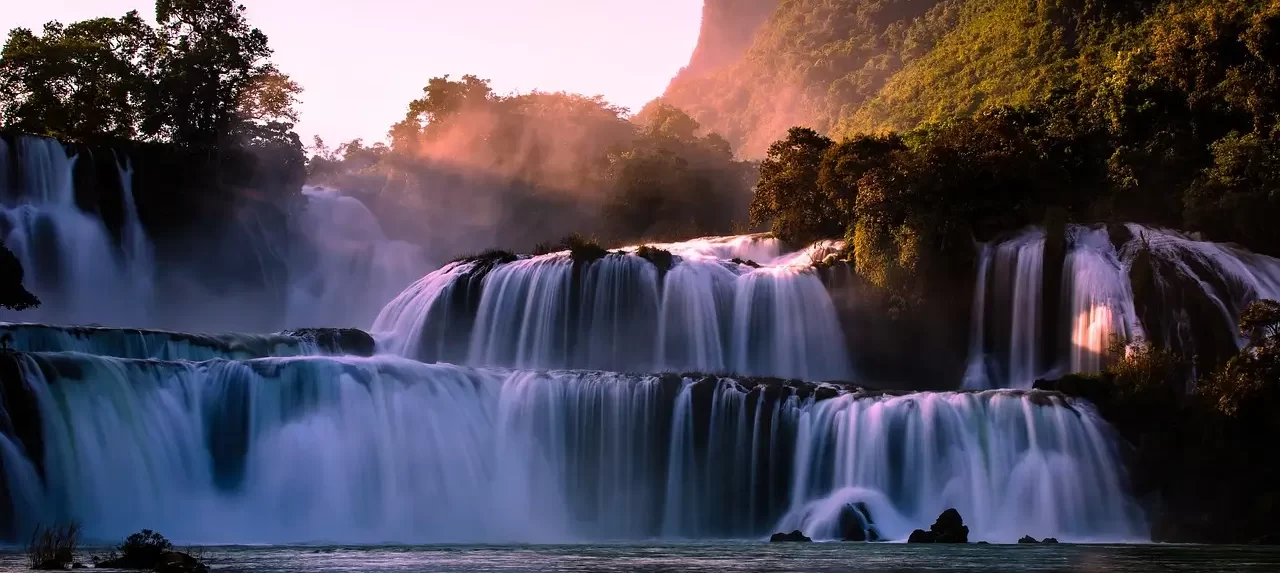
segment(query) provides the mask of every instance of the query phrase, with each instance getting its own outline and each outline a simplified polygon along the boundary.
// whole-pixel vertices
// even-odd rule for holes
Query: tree
[[[818,239],[842,236],[845,228],[841,216],[822,191],[818,183],[823,158],[834,142],[809,128],[792,127],[786,138],[771,145],[765,160],[760,164],[760,178],[756,185],[755,194],[749,208],[749,216],[752,224],[770,223],[772,232],[780,239],[796,244],[806,244]]]
[[[295,119],[291,108],[301,88],[278,71],[269,59],[272,53],[265,34],[249,25],[244,16],[245,8],[229,0],[156,0],[156,15],[162,47],[158,63],[157,89],[161,100],[149,126],[176,143],[194,146],[216,146],[224,142],[224,137],[237,131],[242,123],[265,123]]]
[[[12,29],[0,55],[0,124],[19,131],[76,141],[87,141],[105,138],[128,139],[148,135],[142,125],[154,106],[155,89],[151,82],[158,46],[154,31],[133,11],[118,19],[101,18],[65,25],[55,22],[46,24],[40,37],[25,28]]]

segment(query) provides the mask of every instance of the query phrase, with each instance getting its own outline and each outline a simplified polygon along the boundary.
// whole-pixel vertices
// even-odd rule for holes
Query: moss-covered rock
[[[674,265],[674,256],[668,251],[647,245],[643,245],[636,250],[635,255],[653,264],[658,270],[660,274],[664,274],[670,270]]]

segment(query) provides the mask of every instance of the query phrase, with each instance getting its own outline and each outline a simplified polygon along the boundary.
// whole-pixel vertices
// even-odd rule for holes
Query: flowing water
[[[1027,388],[1041,375],[1103,369],[1110,344],[1148,338],[1179,350],[1237,349],[1244,342],[1233,326],[1248,301],[1280,295],[1280,260],[1161,229],[1070,226],[1058,244],[1036,228],[978,246],[966,370],[955,392],[894,393],[863,388],[846,334],[861,328],[840,313],[816,263],[828,264],[843,245],[825,241],[794,252],[766,235],[712,237],[655,246],[673,255],[669,266],[633,245],[584,262],[569,252],[462,259],[430,272],[421,249],[388,238],[362,203],[332,190],[305,188],[306,209],[293,221],[298,242],[283,249],[288,284],[270,309],[232,298],[169,292],[135,206],[129,158],[116,158],[124,222],[116,232],[77,203],[73,176],[79,159],[48,139],[17,138],[15,150],[0,149],[0,232],[28,271],[27,285],[46,302],[38,311],[0,315],[0,343],[0,540],[17,540],[37,524],[78,518],[92,540],[115,540],[143,528],[157,529],[181,543],[219,544],[208,557],[220,569],[265,571],[426,570],[838,570],[854,564],[865,570],[1272,570],[1277,554],[1253,549],[1103,546],[921,548],[895,544],[762,545],[769,533],[797,529],[820,540],[839,539],[853,527],[882,539],[901,540],[951,506],[961,511],[974,539],[1006,544],[1026,535],[1087,543],[1147,541],[1145,516],[1128,492],[1117,437],[1090,404]],[[226,316],[219,326],[278,310],[288,326],[370,326],[378,347],[374,356],[351,356],[330,339],[312,334],[200,334],[177,332],[157,298]],[[840,290],[841,309],[859,290]]]
[[[567,251],[494,264],[486,261],[453,263],[417,282],[385,308],[373,327],[390,351],[422,360],[526,368],[593,368],[623,371],[692,371],[792,377],[810,380],[852,380],[854,372],[832,302],[811,261],[831,247],[822,245],[785,255],[778,240],[758,236],[743,236],[658,245],[679,258],[666,273],[626,248],[584,265],[576,265]]]
[[[610,539],[759,537],[778,529],[801,529],[821,538],[839,537],[840,512],[861,504],[881,537],[898,540],[948,507],[960,508],[976,537],[1010,542],[1025,534],[1080,540],[1143,538],[1142,515],[1124,493],[1110,431],[1089,406],[1050,394],[1003,391],[889,395],[840,386],[730,378],[633,375],[596,371],[538,371],[471,368],[392,357],[305,357],[163,361],[118,358],[63,352],[16,355],[24,389],[7,388],[6,399],[31,406],[8,411],[12,431],[0,435],[0,457],[20,531],[56,519],[79,518],[91,537],[110,539],[147,526],[199,542],[277,543],[322,540],[428,542],[547,542]]]
[[[26,286],[44,302],[39,308],[18,313],[0,310],[0,320],[65,324],[102,324],[118,326],[192,329],[249,327],[261,329],[262,316],[283,309],[278,321],[264,321],[269,329],[308,327],[368,327],[385,303],[432,267],[419,247],[386,238],[373,214],[357,200],[326,189],[304,188],[305,207],[297,219],[291,246],[273,245],[259,234],[248,234],[263,243],[252,248],[266,258],[279,249],[288,266],[282,301],[270,298],[267,283],[254,292],[218,292],[206,289],[197,275],[171,264],[161,269],[155,261],[153,244],[139,220],[132,187],[133,171],[128,157],[114,157],[119,178],[123,219],[119,234],[111,232],[98,214],[78,203],[74,182],[78,162],[93,159],[72,154],[57,140],[24,136],[14,138],[14,150],[0,139],[0,239],[18,258],[26,272]],[[192,258],[194,267],[208,262]]]
[[[480,573],[549,571],[571,573],[669,573],[677,571],[716,573],[833,572],[895,572],[938,571],[984,573],[1138,573],[1180,571],[1191,573],[1269,573],[1280,569],[1280,550],[1268,547],[1136,545],[1048,545],[1020,546],[869,544],[840,543],[774,544],[754,542],[648,543],[595,545],[357,546],[207,547],[204,558],[215,570],[263,573],[380,573],[403,572]],[[25,569],[22,555],[0,551],[0,571]]]

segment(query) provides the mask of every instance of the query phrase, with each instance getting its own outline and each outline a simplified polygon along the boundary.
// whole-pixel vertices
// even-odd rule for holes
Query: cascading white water
[[[366,328],[371,325],[385,303],[431,269],[421,248],[402,241],[388,240],[376,218],[361,201],[333,190],[315,187],[304,187],[303,192],[308,201],[297,222],[298,230],[315,257],[290,257],[286,325],[292,327],[345,327]]]
[[[748,236],[664,245],[678,258],[666,273],[627,249],[588,263],[575,264],[567,251],[501,263],[491,261],[449,265],[415,284],[385,308],[373,328],[389,349],[423,360],[522,368],[595,368],[622,371],[701,371],[794,377],[813,380],[850,380],[852,375],[842,333],[831,300],[809,260],[783,254],[774,240]],[[760,256],[765,262],[741,263],[719,259],[725,254]],[[469,343],[460,348],[452,340],[465,335]]]
[[[82,519],[89,537],[112,540],[146,526],[183,542],[503,542],[668,537],[757,537],[785,527],[820,537],[834,536],[832,517],[845,502],[864,500],[881,535],[899,540],[949,506],[959,507],[977,540],[1011,541],[1024,534],[1076,540],[1142,538],[1145,526],[1124,493],[1109,430],[1087,406],[1051,394],[1007,392],[877,395],[801,383],[787,386],[724,378],[700,380],[587,371],[511,371],[424,364],[390,356],[367,358],[313,357],[173,362],[98,357],[75,353],[30,353],[13,356],[22,375],[0,395],[33,397],[39,430],[0,435],[0,461],[20,528],[62,516]]]
[[[122,219],[118,237],[113,237],[98,214],[82,210],[75,197],[74,170],[79,159],[56,140],[23,136],[14,138],[17,162],[11,166],[6,143],[0,141],[0,239],[18,258],[25,271],[26,286],[44,302],[39,308],[18,313],[0,311],[0,319],[65,324],[105,324],[136,327],[157,326],[203,329],[214,314],[219,328],[249,323],[261,328],[253,293],[213,294],[199,287],[199,281],[182,277],[183,270],[169,265],[168,289],[159,292],[154,248],[141,223],[133,192],[133,167],[128,157],[114,156],[121,189]],[[432,267],[419,247],[386,238],[373,215],[357,200],[326,189],[305,188],[307,204],[296,219],[297,251],[287,255],[288,278],[284,304],[283,321],[274,328],[322,326],[369,327],[384,303]],[[181,308],[202,308],[206,312],[182,313]]]
[[[1068,372],[1099,372],[1104,365],[1104,357],[1113,343],[1143,338],[1129,283],[1126,264],[1121,261],[1104,228],[1072,227],[1068,229],[1068,241],[1072,247],[1066,254],[1063,277],[1063,293],[1066,312],[1066,323],[1071,329],[1067,358]]]
[[[18,319],[57,323],[105,323],[131,325],[146,324],[152,272],[147,240],[142,233],[131,198],[125,201],[126,208],[123,249],[117,247],[106,227],[96,215],[84,212],[77,206],[72,173],[78,157],[68,154],[60,142],[50,139],[18,136],[16,143],[17,168],[7,169],[18,174],[14,179],[0,179],[0,187],[16,179],[16,187],[0,189],[0,230],[4,245],[15,253],[26,272],[28,289],[44,301],[41,307],[20,314],[0,311],[0,319]],[[8,155],[0,152],[0,162],[8,162]],[[122,169],[122,176],[128,174],[127,167]]]
[[[1058,324],[1060,345],[1048,356],[1041,356],[1046,325],[1042,313],[1044,233],[1037,229],[983,249],[976,284],[969,364],[964,383],[965,388],[1027,387],[1038,377],[1066,372],[1099,372],[1105,365],[1110,345],[1155,337],[1158,342],[1190,356],[1200,350],[1197,337],[1226,337],[1233,348],[1242,348],[1245,340],[1235,327],[1246,304],[1262,298],[1280,299],[1280,259],[1245,251],[1234,246],[1195,239],[1177,232],[1131,224],[1126,226],[1128,236],[1118,250],[1105,226],[1067,225]],[[1131,269],[1139,252],[1147,254],[1154,284],[1145,301],[1161,324],[1143,325],[1131,281]]]
[[[977,275],[971,312],[970,338],[966,370],[961,386],[966,389],[986,389],[990,381],[987,363],[988,356],[984,347],[987,285],[992,255],[992,248],[990,244],[981,244],[977,265]]]

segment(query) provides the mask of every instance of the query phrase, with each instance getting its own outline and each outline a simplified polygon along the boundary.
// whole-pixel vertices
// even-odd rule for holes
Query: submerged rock
[[[770,542],[812,542],[812,539],[806,536],[799,530],[795,530],[790,533],[776,533],[771,536]]]
[[[942,513],[928,531],[920,529],[913,531],[908,540],[909,543],[967,543],[969,530],[963,523],[962,517],[956,509],[950,508]]]
[[[375,342],[371,335],[362,330],[353,328],[304,328],[282,332],[282,334],[310,341],[326,352],[337,354],[348,354],[367,357],[375,354]]]

